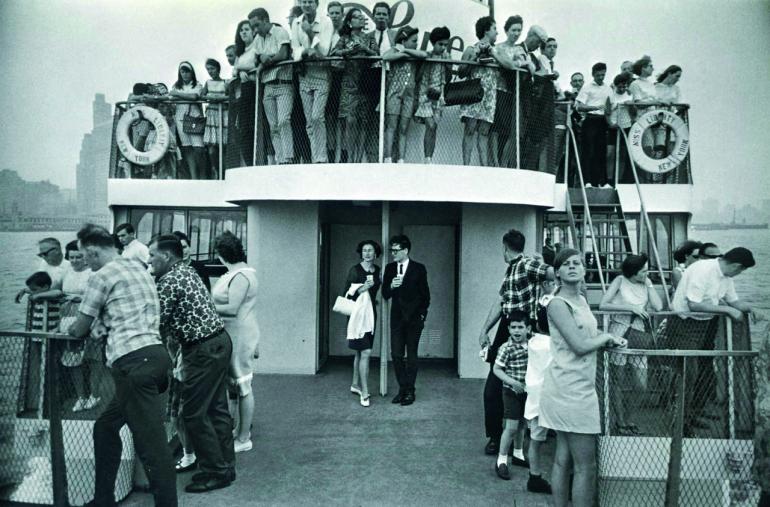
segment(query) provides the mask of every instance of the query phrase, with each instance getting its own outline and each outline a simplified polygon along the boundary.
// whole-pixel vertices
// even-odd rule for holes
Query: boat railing
[[[184,101],[152,96],[119,103],[115,109],[110,178],[191,179],[222,179],[228,168],[293,163],[381,163],[385,161],[445,165],[468,165],[526,169],[555,173],[557,162],[552,152],[555,139],[553,80],[503,68],[493,64],[445,59],[382,61],[379,57],[361,58],[334,57],[302,62],[284,61],[268,69],[252,72],[248,80],[235,79],[229,82],[227,102],[206,100]],[[160,111],[169,125],[169,147],[158,161],[143,154],[151,149],[144,131],[153,130],[152,120],[136,115],[118,126],[123,116],[140,104]],[[202,113],[215,119],[216,127],[204,127],[203,134],[193,134],[189,120],[186,127],[184,117],[210,107],[215,110]],[[326,105],[317,106],[318,93],[303,92],[314,77],[322,83],[321,102],[326,94]],[[446,105],[448,82],[450,98],[471,104]]]
[[[649,315],[651,326],[645,326],[645,331],[628,332],[629,349],[603,349],[598,356],[596,387],[599,400],[601,427],[598,456],[599,505],[674,505],[707,504],[717,498],[722,498],[727,506],[754,490],[751,471],[754,454],[755,375],[757,352],[751,351],[747,320],[737,322],[722,316],[660,312]],[[618,312],[595,312],[603,330],[617,335],[634,319],[633,314]]]
[[[705,498],[750,479],[754,425],[756,352],[751,351],[747,323],[709,314],[688,314],[686,319],[672,311],[651,314],[650,339],[628,337],[632,346],[626,349],[605,349],[599,352],[596,381],[601,425],[598,456],[600,505],[677,505],[676,500]],[[115,392],[113,381],[105,372],[103,359],[87,352],[78,360],[83,341],[57,332],[67,327],[67,312],[56,332],[0,330],[0,442],[0,501],[76,506],[89,501],[94,493],[93,424]],[[127,496],[133,487],[134,450],[130,432],[126,426],[121,433],[123,451],[115,495],[119,500]],[[632,319],[629,312],[595,312],[603,330],[615,332]],[[715,319],[708,331],[692,317]],[[78,402],[92,396],[100,398],[96,404]],[[173,424],[167,424],[168,434],[173,436]]]

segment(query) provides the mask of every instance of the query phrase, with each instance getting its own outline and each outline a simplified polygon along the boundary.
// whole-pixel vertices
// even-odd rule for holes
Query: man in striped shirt
[[[85,338],[94,319],[98,317],[107,329],[106,360],[115,384],[115,395],[94,425],[95,485],[93,505],[104,506],[115,506],[114,489],[122,451],[121,428],[127,423],[132,433],[134,443],[150,482],[156,506],[177,506],[176,478],[172,458],[167,446],[165,431],[161,420],[162,408],[160,394],[166,390],[171,361],[159,335],[159,301],[153,280],[142,264],[122,257],[117,252],[111,234],[102,227],[88,224],[77,233],[80,246],[93,273],[84,292],[77,319],[67,331],[74,337]]]

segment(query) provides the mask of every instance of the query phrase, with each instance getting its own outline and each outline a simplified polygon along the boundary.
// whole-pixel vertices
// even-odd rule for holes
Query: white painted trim
[[[266,200],[350,200],[460,202],[515,204],[550,207],[553,203],[555,176],[541,172],[491,167],[411,164],[366,164],[287,165],[283,166],[258,166],[227,170],[225,196],[229,202],[242,202]]]
[[[185,208],[236,207],[225,199],[225,182],[217,180],[161,180],[139,179],[108,179],[108,206],[156,206]]]
[[[646,211],[650,213],[691,213],[693,208],[693,186],[688,184],[645,184],[641,185],[641,191],[645,201]],[[641,209],[638,193],[634,184],[622,184],[617,186],[617,191],[624,213],[639,213]]]

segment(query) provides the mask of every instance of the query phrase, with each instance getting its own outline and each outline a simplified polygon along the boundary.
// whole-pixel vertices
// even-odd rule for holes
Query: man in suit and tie
[[[387,300],[391,300],[391,355],[399,388],[398,394],[392,400],[393,404],[410,405],[415,401],[415,383],[417,372],[417,355],[419,342],[430,302],[430,294],[427,278],[427,271],[424,265],[410,259],[411,242],[406,235],[395,235],[390,240],[390,252],[395,262],[388,263],[384,270],[382,290],[383,297]]]

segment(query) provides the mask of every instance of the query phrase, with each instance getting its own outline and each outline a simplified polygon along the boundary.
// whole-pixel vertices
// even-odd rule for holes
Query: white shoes
[[[369,407],[370,405],[370,396],[363,397],[365,396],[361,395],[360,398],[360,404],[364,407]]]
[[[613,187],[608,183],[606,183],[601,187],[606,189],[610,189]]]
[[[234,453],[245,452],[251,450],[253,446],[251,439],[244,442],[236,438],[234,442]]]
[[[84,398],[78,398],[72,408],[72,412],[77,412],[85,410],[85,405],[88,401],[88,399]]]
[[[585,188],[593,188],[593,185],[590,183],[586,183],[585,186]]]
[[[351,393],[361,396],[362,394],[361,390],[358,387],[351,385],[350,390]]]

